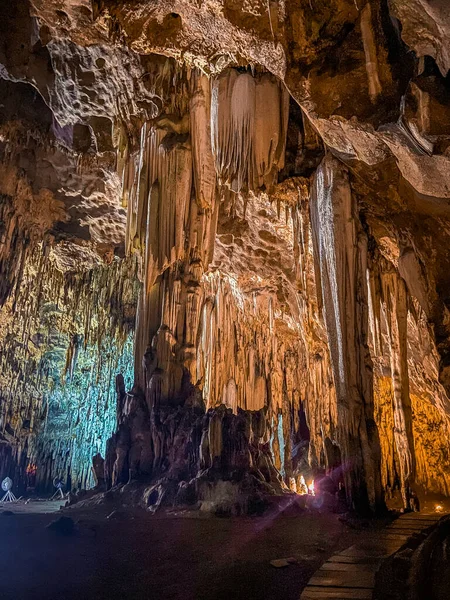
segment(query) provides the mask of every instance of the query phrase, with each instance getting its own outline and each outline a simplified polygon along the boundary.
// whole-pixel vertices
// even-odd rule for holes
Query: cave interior
[[[123,504],[155,513],[176,509],[225,516],[259,515],[281,498],[310,509],[328,507],[372,517],[425,505],[450,508],[450,9],[447,0],[12,0],[0,3],[0,478],[11,477],[16,496],[49,498],[60,481],[69,504],[100,504],[115,496]]]

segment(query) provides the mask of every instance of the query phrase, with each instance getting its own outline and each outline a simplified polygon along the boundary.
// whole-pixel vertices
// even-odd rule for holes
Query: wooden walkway
[[[410,537],[436,524],[444,515],[440,513],[408,513],[401,516],[390,525],[381,531],[371,533],[370,536],[363,534],[366,539],[329,558],[313,576],[300,596],[300,600],[372,600],[375,581],[375,575],[383,560],[398,551]]]

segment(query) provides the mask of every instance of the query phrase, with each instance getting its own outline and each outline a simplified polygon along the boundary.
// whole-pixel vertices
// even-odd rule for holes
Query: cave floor
[[[361,536],[361,530],[350,528],[340,521],[337,514],[304,513],[297,516],[276,516],[252,518],[229,518],[203,517],[197,513],[187,516],[163,515],[153,516],[143,511],[126,512],[119,509],[108,519],[111,508],[85,509],[72,508],[61,513],[44,513],[44,503],[31,503],[25,507],[12,507],[14,515],[6,515],[1,512],[11,507],[0,508],[0,599],[5,600],[102,599],[171,600],[271,599],[298,600],[300,593],[316,569],[332,554],[356,542]],[[73,535],[64,536],[46,527],[61,514],[71,515],[76,524]],[[269,561],[293,556],[298,562],[285,568],[274,568]],[[57,503],[47,509],[52,510]]]

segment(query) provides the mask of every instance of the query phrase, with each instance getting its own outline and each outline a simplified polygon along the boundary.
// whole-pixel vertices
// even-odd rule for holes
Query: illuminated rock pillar
[[[311,201],[311,215],[318,296],[322,298],[322,306],[328,337],[337,401],[337,415],[336,432],[342,456],[342,463],[348,501],[356,508],[361,508],[368,504],[374,512],[382,503],[380,464],[380,451],[378,433],[373,414],[373,396],[370,354],[367,345],[368,316],[366,275],[367,269],[367,240],[357,218],[346,168],[328,153],[317,170],[314,179]]]
[[[206,411],[209,398],[204,397],[205,375],[198,359],[201,332],[209,325],[204,323],[205,308],[210,300],[206,297],[203,277],[211,262],[214,250],[220,194],[216,182],[216,163],[212,152],[210,80],[194,72],[190,81],[189,102],[184,112],[162,116],[158,121],[142,126],[139,153],[129,157],[129,165],[125,171],[124,190],[128,205],[127,247],[140,256],[143,287],[138,306],[135,357],[135,388],[123,403],[123,418],[109,448],[107,481],[112,485],[134,478],[147,479],[152,489],[143,502],[154,505],[163,502],[186,502],[195,499],[215,503],[222,487],[216,483],[223,480],[231,505],[247,504],[241,489],[281,491],[282,484],[270,458],[269,438],[264,409],[246,412],[215,403]],[[263,172],[274,169],[272,160],[269,166],[262,165]],[[258,393],[259,388],[249,390],[251,394]]]

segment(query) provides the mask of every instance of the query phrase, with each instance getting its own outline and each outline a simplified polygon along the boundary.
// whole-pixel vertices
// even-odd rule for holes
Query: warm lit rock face
[[[1,467],[22,477],[35,466],[42,488],[55,476],[69,478],[73,488],[91,484],[90,459],[99,452],[105,458],[104,475],[98,458],[95,467],[98,486],[121,486],[144,505],[187,504],[229,512],[258,509],[264,496],[296,488],[302,475],[312,480],[326,474],[345,487],[349,507],[378,510],[392,493],[399,492],[408,507],[411,488],[449,495],[450,342],[448,321],[450,257],[450,80],[450,13],[444,0],[334,1],[198,1],[35,0],[0,6],[0,209],[2,217],[0,253],[1,389]]]

